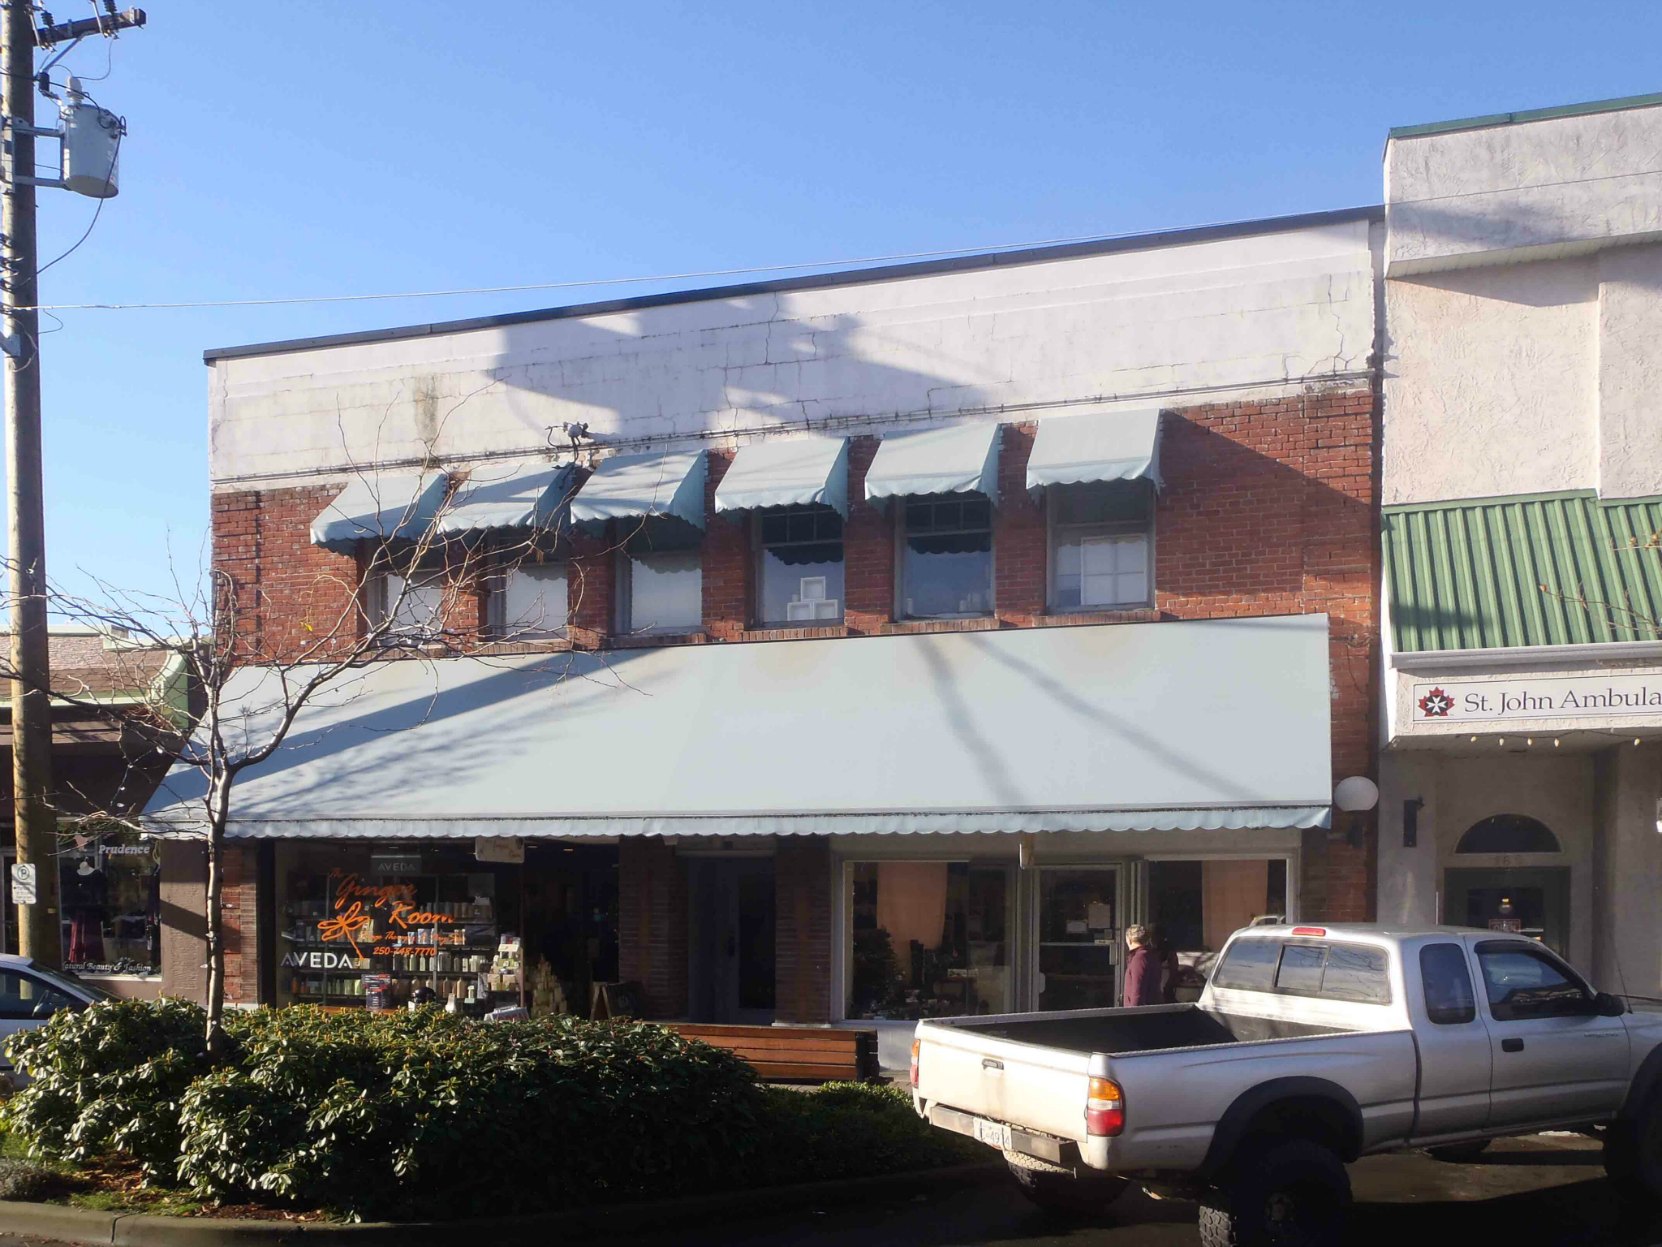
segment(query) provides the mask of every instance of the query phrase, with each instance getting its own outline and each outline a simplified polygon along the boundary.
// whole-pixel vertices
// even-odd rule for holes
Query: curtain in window
[[[916,941],[925,949],[937,948],[944,939],[949,870],[948,863],[908,862],[885,862],[878,865],[877,924],[888,932],[897,961],[907,968],[908,976],[916,969],[911,960],[911,942]]]

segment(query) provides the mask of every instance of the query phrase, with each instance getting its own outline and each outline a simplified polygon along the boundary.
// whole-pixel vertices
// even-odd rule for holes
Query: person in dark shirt
[[[1149,946],[1148,931],[1142,925],[1133,925],[1126,928],[1125,936],[1129,954],[1126,965],[1123,1004],[1127,1007],[1162,1004],[1162,988],[1163,968],[1158,952]]]

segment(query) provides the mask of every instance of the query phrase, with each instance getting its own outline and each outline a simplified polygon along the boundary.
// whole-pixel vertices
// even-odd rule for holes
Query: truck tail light
[[[909,1074],[910,1086],[915,1089],[919,1086],[919,1061],[920,1041],[914,1038],[911,1048]]]
[[[1088,1096],[1085,1115],[1088,1136],[1113,1137],[1122,1133],[1125,1122],[1124,1101],[1122,1089],[1115,1081],[1093,1077],[1089,1082]]]
[[[1324,937],[1328,934],[1325,928],[1312,926],[1299,926],[1292,929],[1292,935],[1297,936]]]

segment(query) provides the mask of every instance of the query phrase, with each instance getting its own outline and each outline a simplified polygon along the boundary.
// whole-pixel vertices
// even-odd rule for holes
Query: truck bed
[[[951,1027],[998,1039],[1088,1053],[1118,1054],[1341,1033],[1343,1028],[1277,1019],[1269,1019],[1208,1011],[1192,1003],[1157,1007],[1095,1012],[1094,1016],[1000,1018],[984,1021],[971,1018],[949,1020]]]

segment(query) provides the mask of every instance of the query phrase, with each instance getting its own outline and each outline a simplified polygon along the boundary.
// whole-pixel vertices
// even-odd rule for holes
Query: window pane
[[[1451,942],[1422,947],[1419,959],[1426,1008],[1430,1022],[1440,1025],[1471,1023],[1476,1017],[1474,992],[1464,953],[1460,945]]]
[[[903,614],[916,618],[990,613],[992,606],[992,561],[990,533],[982,533],[937,537],[909,537],[903,557]]]
[[[1307,995],[1320,995],[1322,978],[1327,951],[1324,947],[1295,945],[1289,944],[1284,948],[1275,981],[1276,990]]]
[[[1047,504],[1051,509],[1052,523],[1060,525],[1089,525],[1109,523],[1128,524],[1147,524],[1152,511],[1152,487],[1147,481],[1092,483],[1049,487],[1046,491]]]
[[[1149,599],[1147,534],[1087,528],[1061,528],[1054,530],[1052,609],[1145,604]]]
[[[1498,1020],[1512,1020],[1537,1017],[1574,1015],[1588,1011],[1589,998],[1580,985],[1572,981],[1545,957],[1529,950],[1483,945],[1477,950],[1492,1016]]]
[[[762,555],[759,618],[763,623],[797,623],[834,622],[841,619],[844,579],[843,548],[840,542],[778,547],[764,550]]]
[[[526,564],[509,570],[506,577],[501,634],[507,638],[545,636],[558,633],[566,627],[568,620],[568,591],[565,564]]]
[[[634,631],[696,627],[702,620],[702,582],[700,554],[696,551],[671,552],[636,555],[630,558],[630,629]]]
[[[1233,943],[1213,976],[1214,985],[1221,988],[1266,991],[1272,990],[1276,967],[1282,945],[1277,940],[1244,938]]]
[[[909,1019],[1005,1012],[1010,1008],[1009,895],[1007,868],[956,862],[887,862],[853,864],[849,869],[849,989],[847,1017]]]
[[[69,995],[32,976],[12,971],[0,971],[0,1019],[14,1020],[33,1019],[45,1020],[59,1009],[71,1006],[75,1003]]]
[[[376,608],[378,621],[392,616],[391,631],[396,634],[435,636],[444,630],[447,587],[443,572],[419,572],[408,578],[392,573],[383,574],[380,601]]]
[[[1329,948],[1325,972],[1322,979],[1321,994],[1323,998],[1376,1004],[1387,1004],[1391,1000],[1386,958],[1383,950],[1349,945],[1334,945]]]
[[[144,972],[159,969],[160,901],[154,849],[129,835],[109,831],[78,850],[67,846],[60,856],[60,898],[66,927],[65,964],[75,969],[99,972]]]

